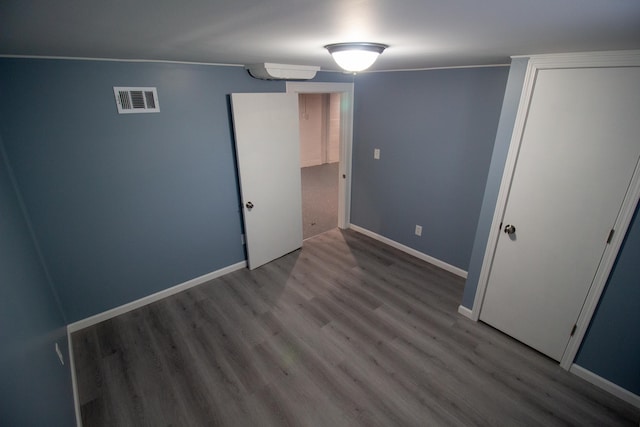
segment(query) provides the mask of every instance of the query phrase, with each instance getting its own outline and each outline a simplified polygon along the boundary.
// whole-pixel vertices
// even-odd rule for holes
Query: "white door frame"
[[[512,136],[491,227],[491,231],[487,243],[471,315],[474,321],[478,321],[483,303],[500,231],[499,227],[503,219],[522,138],[527,115],[538,70],[549,69],[629,66],[640,67],[640,51],[612,51],[610,52],[595,52],[530,56]],[[637,165],[614,228],[615,232],[611,242],[606,248],[583,307],[578,318],[575,333],[569,340],[568,345],[560,362],[561,367],[568,370],[572,365],[588,328],[613,266],[640,197],[640,169]]]
[[[353,117],[354,83],[326,83],[304,82],[286,82],[286,92],[299,93],[341,93],[340,130],[340,151],[339,174],[342,179],[339,179],[338,194],[338,227],[342,229],[347,229],[350,225],[351,181],[353,133]]]

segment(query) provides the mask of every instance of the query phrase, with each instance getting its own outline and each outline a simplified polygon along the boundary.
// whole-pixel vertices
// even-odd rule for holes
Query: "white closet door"
[[[640,69],[631,67],[615,68],[561,69],[538,71],[502,224],[503,230],[510,225],[516,229],[511,235],[502,231],[497,246],[481,311],[480,319],[556,360],[560,360],[591,285],[640,155]]]

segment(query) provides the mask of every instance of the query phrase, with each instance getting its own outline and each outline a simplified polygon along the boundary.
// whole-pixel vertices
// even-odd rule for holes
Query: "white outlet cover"
[[[374,159],[380,159],[380,149],[376,148],[375,150],[374,148]]]
[[[415,233],[417,236],[421,236],[422,232],[422,226],[418,225],[416,225],[415,229]]]

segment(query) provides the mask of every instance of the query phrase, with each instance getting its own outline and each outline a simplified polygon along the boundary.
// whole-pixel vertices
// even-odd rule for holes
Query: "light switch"
[[[380,149],[376,148],[375,150],[374,148],[374,159],[378,160],[379,158],[380,160]]]

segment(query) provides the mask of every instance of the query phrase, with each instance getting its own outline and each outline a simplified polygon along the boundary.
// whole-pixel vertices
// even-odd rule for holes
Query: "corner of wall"
[[[66,326],[67,322],[67,317],[62,305],[57,291],[44,258],[37,238],[33,229],[30,217],[27,211],[16,179],[14,174],[6,151],[4,145],[2,135],[0,135],[0,157],[2,157],[1,161],[6,168],[9,178],[17,199],[21,212],[26,224],[33,245],[37,254],[39,263],[44,273],[53,297],[56,303],[57,309]]]
[[[2,292],[5,303],[0,311],[0,323],[7,327],[3,334],[3,345],[0,351],[2,381],[0,385],[0,410],[2,421],[8,425],[66,425],[72,420],[71,375],[66,343],[66,322],[57,297],[45,272],[15,180],[12,174],[4,146],[0,136],[0,197],[2,202],[0,253]],[[56,351],[60,351],[63,364],[56,355]]]
[[[490,230],[503,172],[510,143],[527,67],[529,58],[514,58],[510,68],[493,151],[475,236],[462,302],[463,307],[472,310]]]

